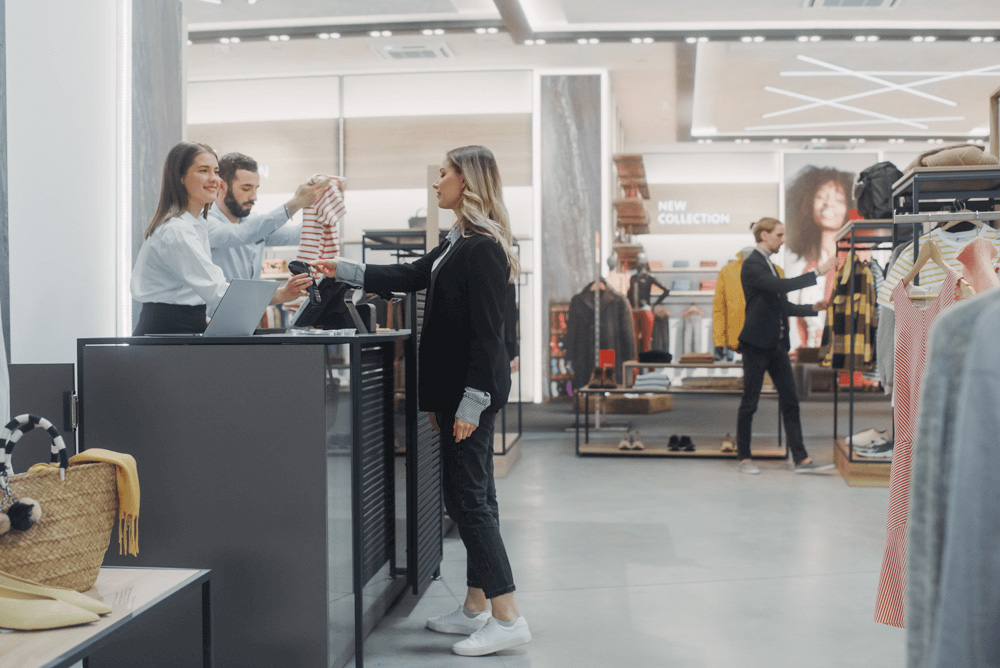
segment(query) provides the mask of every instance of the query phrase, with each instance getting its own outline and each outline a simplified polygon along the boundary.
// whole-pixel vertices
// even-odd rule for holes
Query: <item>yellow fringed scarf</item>
[[[110,463],[116,467],[116,473],[119,504],[119,553],[138,556],[138,523],[140,503],[140,489],[136,461],[131,455],[98,448],[91,448],[69,458],[69,465],[89,463]],[[32,466],[29,471],[44,468],[58,468],[57,464],[42,463]]]

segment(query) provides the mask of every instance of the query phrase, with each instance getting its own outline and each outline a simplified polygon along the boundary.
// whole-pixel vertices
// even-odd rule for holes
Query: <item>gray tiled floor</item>
[[[518,586],[517,599],[536,639],[528,646],[477,659],[452,656],[449,645],[460,637],[435,634],[423,628],[426,617],[453,609],[464,594],[464,550],[456,534],[446,538],[442,577],[418,600],[407,594],[373,632],[366,643],[366,666],[421,667],[479,666],[548,668],[673,667],[681,668],[896,667],[904,664],[904,631],[875,624],[872,617],[884,532],[887,489],[848,488],[839,476],[796,476],[782,462],[761,462],[762,476],[736,474],[732,461],[660,459],[576,458],[570,434],[525,437],[523,457],[509,477],[498,481],[503,530]],[[809,449],[817,461],[829,461],[832,455],[824,424],[807,426]]]

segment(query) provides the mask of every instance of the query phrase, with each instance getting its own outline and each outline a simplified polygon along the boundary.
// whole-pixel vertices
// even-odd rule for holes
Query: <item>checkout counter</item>
[[[403,391],[393,365],[401,347],[406,352],[406,388],[416,388],[416,314],[409,329],[348,336],[285,334],[233,338],[147,337],[78,340],[79,448],[98,447],[131,453],[138,462],[142,493],[139,558],[119,556],[112,545],[104,564],[118,566],[212,568],[213,639],[218,667],[343,666],[354,657],[356,666],[363,666],[363,639],[407,586],[418,594],[438,569],[441,558],[440,460],[437,440],[425,414],[416,412],[416,391]],[[141,665],[147,668],[201,665],[201,621],[194,601],[175,605],[139,627],[133,637],[90,657],[90,667]],[[393,454],[396,441],[406,442],[406,458]],[[410,295],[411,303],[422,307],[422,298]]]

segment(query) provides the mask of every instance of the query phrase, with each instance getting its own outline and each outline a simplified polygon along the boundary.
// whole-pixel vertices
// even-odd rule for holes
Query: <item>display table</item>
[[[81,660],[85,661],[95,650],[109,643],[113,644],[118,633],[136,622],[139,617],[186,591],[201,588],[201,619],[203,635],[200,643],[204,668],[213,666],[212,653],[210,579],[211,570],[176,569],[126,568],[105,567],[101,570],[94,587],[84,593],[111,606],[112,612],[94,623],[52,630],[7,632],[0,633],[0,666],[7,668],[66,668]]]
[[[407,585],[406,564],[397,565],[397,540],[413,550],[397,514],[396,478],[403,479],[404,460],[394,457],[394,360],[397,342],[412,343],[409,329],[371,335],[273,335],[231,338],[155,337],[80,340],[78,344],[79,448],[100,447],[132,454],[137,460],[142,489],[141,544],[138,559],[109,553],[105,562],[116,565],[203,566],[213,569],[217,665],[225,667],[344,666],[354,655],[357,667],[363,666],[363,639]],[[189,665],[175,647],[200,630],[183,610],[169,610],[117,652],[91,658],[91,666],[131,665],[141,655],[143,667]],[[416,413],[415,392],[407,392],[407,432]]]

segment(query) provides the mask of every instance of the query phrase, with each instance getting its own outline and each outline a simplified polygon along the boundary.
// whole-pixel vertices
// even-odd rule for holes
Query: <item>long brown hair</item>
[[[187,210],[188,196],[183,180],[196,157],[202,153],[210,153],[215,155],[214,149],[206,144],[183,141],[173,147],[168,154],[164,165],[159,203],[156,211],[144,233],[144,239],[148,239],[163,223],[182,214]],[[205,206],[202,216],[207,216],[210,204]]]
[[[458,219],[464,235],[470,230],[494,238],[501,246],[507,258],[510,269],[508,280],[512,283],[520,272],[520,264],[513,250],[513,238],[507,210],[503,201],[501,180],[495,157],[488,148],[476,145],[453,149],[447,153],[447,158],[457,173],[463,176],[465,183]]]
[[[785,217],[788,224],[786,245],[789,251],[811,262],[820,259],[823,231],[813,217],[813,210],[815,195],[823,185],[829,182],[834,184],[843,192],[847,212],[855,206],[852,194],[854,174],[829,167],[820,167],[809,165],[798,172],[786,192],[786,206]],[[841,225],[847,222],[848,214],[846,212]]]

